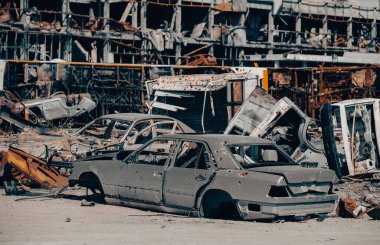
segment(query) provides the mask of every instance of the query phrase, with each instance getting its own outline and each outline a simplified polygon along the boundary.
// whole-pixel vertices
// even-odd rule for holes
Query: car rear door
[[[167,169],[165,173],[165,177],[163,187],[163,192],[164,204],[168,206],[187,208],[194,208],[198,191],[209,183],[212,179],[216,170],[215,164],[213,162],[211,153],[205,143],[193,141],[182,141],[177,151],[174,161]]]
[[[135,200],[150,203],[158,204],[162,202],[162,184],[164,172],[169,160],[169,153],[174,145],[174,141],[170,140],[158,139],[149,143],[136,153],[132,153],[126,160],[126,164],[121,168],[119,178],[118,191],[120,199]]]

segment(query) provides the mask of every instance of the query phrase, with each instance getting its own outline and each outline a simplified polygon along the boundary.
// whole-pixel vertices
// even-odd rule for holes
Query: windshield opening
[[[119,139],[123,137],[124,135],[128,130],[131,124],[131,122],[126,120],[113,120],[109,119],[99,118],[91,123],[85,127],[83,131],[79,134],[85,136],[90,136],[95,137],[101,139]]]
[[[266,144],[245,144],[241,145],[227,145],[228,148],[236,162],[244,168],[246,169],[249,168],[263,166],[291,165],[295,164],[286,154],[278,149],[275,145],[270,144],[264,145]]]

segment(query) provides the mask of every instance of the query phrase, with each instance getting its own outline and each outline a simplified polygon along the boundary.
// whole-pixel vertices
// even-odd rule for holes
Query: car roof
[[[224,141],[227,144],[243,144],[247,143],[247,144],[251,143],[268,144],[272,144],[274,143],[268,140],[256,137],[245,136],[237,135],[215,134],[174,134],[172,135],[168,135],[158,136],[160,137],[167,138],[167,137],[179,139],[196,140],[200,140],[208,142],[220,141]]]
[[[166,116],[162,115],[158,115],[139,113],[118,113],[114,114],[110,114],[101,116],[100,118],[107,119],[115,119],[124,120],[135,121],[149,119],[163,119],[174,120],[176,119]]]

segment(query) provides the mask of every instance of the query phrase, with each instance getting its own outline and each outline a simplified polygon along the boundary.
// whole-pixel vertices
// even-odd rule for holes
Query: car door
[[[199,190],[210,182],[212,179],[216,170],[216,166],[213,162],[211,152],[205,143],[192,141],[182,141],[177,151],[174,162],[166,169],[163,187],[163,194],[164,204],[168,206],[173,206],[185,208],[195,208],[196,196]]]
[[[162,184],[164,171],[169,161],[169,154],[173,146],[175,145],[173,140],[157,139],[145,145],[142,149],[135,153],[132,153],[125,161],[125,165],[121,167],[118,188],[119,197],[122,199],[135,200],[150,203],[158,204],[162,202]]]

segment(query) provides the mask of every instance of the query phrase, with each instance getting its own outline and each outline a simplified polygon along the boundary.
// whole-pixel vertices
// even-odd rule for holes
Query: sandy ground
[[[0,188],[0,244],[143,244],[239,244],[368,244],[380,244],[380,221],[372,221],[368,217],[358,220],[354,219],[328,218],[322,222],[318,222],[314,219],[301,222],[268,223],[237,221],[214,220],[179,216],[145,211],[124,207],[97,204],[93,207],[82,207],[79,199],[66,197],[54,199],[42,197],[33,198],[16,196],[5,196],[4,190]]]

